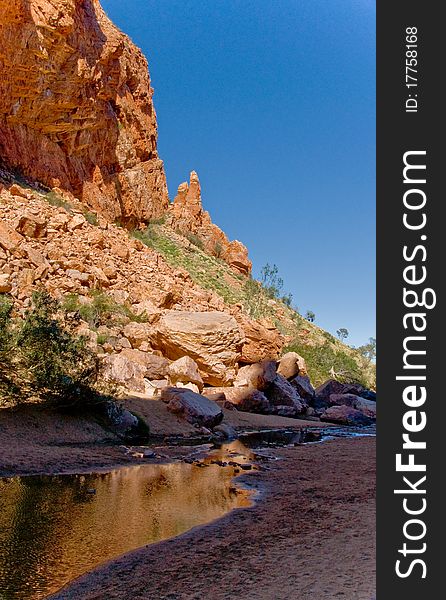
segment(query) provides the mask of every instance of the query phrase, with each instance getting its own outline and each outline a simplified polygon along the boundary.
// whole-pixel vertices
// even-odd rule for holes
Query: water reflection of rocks
[[[208,468],[199,468],[193,464],[181,463],[161,465],[145,465],[120,469],[107,474],[94,475],[14,478],[0,481],[0,590],[6,597],[37,600],[58,589],[69,581],[107,560],[149,543],[175,536],[197,525],[212,521],[234,508],[250,505],[249,492],[235,487],[231,480],[234,473],[234,467],[221,468],[209,459]]]

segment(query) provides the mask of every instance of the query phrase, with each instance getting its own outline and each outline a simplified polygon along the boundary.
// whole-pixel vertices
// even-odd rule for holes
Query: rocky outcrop
[[[162,351],[165,356],[173,360],[187,356],[191,357],[197,364],[203,375],[203,381],[211,385],[229,385],[235,378],[243,341],[243,336],[234,318],[225,313],[215,311],[205,312],[172,311],[165,312],[157,324],[155,332],[152,337],[152,343],[154,347]]]
[[[117,29],[106,16],[97,0],[0,0],[0,157],[6,165],[51,188],[58,187],[75,195],[93,210],[111,221],[118,219],[130,224],[161,216],[168,208],[168,196],[163,164],[157,153],[157,125],[146,58],[128,37]]]
[[[209,213],[202,208],[201,189],[197,173],[192,171],[190,175],[190,183],[185,182],[180,185],[173,203],[170,207],[168,215],[168,222],[172,228],[187,236],[194,235],[200,240],[206,252],[223,260],[236,270],[246,275],[251,274],[252,264],[248,257],[248,252],[245,246],[239,241],[229,241],[226,235],[219,227],[212,223]]]

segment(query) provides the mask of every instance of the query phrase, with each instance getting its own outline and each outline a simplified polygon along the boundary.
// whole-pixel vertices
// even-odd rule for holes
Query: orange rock
[[[17,225],[16,230],[23,235],[27,237],[34,238],[40,238],[46,236],[46,221],[34,215],[30,214],[25,214],[21,216]]]
[[[248,319],[244,314],[238,314],[237,319],[245,335],[245,343],[242,350],[241,362],[250,364],[260,362],[266,359],[277,360],[285,342],[284,338],[275,327],[271,327],[266,323]]]
[[[192,312],[167,310],[156,325],[151,341],[154,347],[161,350],[165,356],[173,360],[189,355],[197,364],[204,381],[212,385],[230,385],[236,376],[237,363],[240,357],[240,349],[243,342],[243,337],[235,319],[227,314],[214,311],[210,312]]]
[[[0,293],[9,293],[12,289],[11,281],[10,276],[9,274],[0,274]]]
[[[95,211],[111,221],[119,218],[122,222],[133,223],[161,216],[168,207],[168,195],[163,164],[157,153],[157,125],[146,59],[129,38],[115,27],[105,14],[97,0],[0,0],[0,54],[2,62],[2,76],[0,80],[0,155],[7,166],[20,169],[25,176],[73,194]]]
[[[0,222],[0,247],[12,253],[17,249],[23,239],[23,236],[14,230],[5,223]]]
[[[200,182],[196,172],[192,171],[190,175],[190,181],[189,185],[185,182],[180,185],[173,203],[169,209],[168,222],[174,230],[179,230],[183,235],[194,234],[200,241],[207,252],[217,257],[221,258],[236,270],[246,275],[251,274],[252,264],[248,257],[248,252],[245,246],[237,240],[230,242],[225,233],[216,225],[212,223],[209,213],[203,209],[202,203]]]

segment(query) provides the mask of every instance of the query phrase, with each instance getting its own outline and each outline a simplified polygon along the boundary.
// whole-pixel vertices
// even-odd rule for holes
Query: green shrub
[[[9,306],[2,301],[0,324],[2,335],[6,331],[8,342],[8,357],[2,351],[1,366],[1,383],[0,390],[3,397],[18,403],[25,402],[31,399],[43,401],[57,406],[74,407],[92,406],[104,401],[104,397],[96,389],[99,371],[99,362],[97,356],[88,348],[86,339],[75,335],[70,330],[70,324],[63,321],[60,304],[45,292],[35,292],[32,298],[32,306],[26,312],[23,319],[12,320]]]
[[[13,306],[11,299],[7,295],[0,294],[0,404],[4,398],[10,397],[17,393],[17,389],[11,376],[13,372],[13,323],[11,318]]]
[[[358,382],[367,387],[367,383],[365,375],[353,357],[343,350],[335,348],[328,340],[322,345],[315,346],[313,345],[306,345],[296,340],[283,350],[286,352],[295,351],[306,360],[308,373],[313,385],[318,386],[327,380],[332,378],[332,368],[338,375],[337,379],[347,382]]]
[[[156,232],[153,226],[149,225],[144,231],[139,230],[135,230],[131,231],[131,236],[139,240],[147,246],[153,249],[157,248],[156,247],[156,243],[157,237]]]
[[[204,245],[202,239],[198,236],[196,234],[190,233],[185,233],[184,236],[191,243],[197,247],[202,250],[204,249]]]
[[[89,223],[92,225],[97,226],[98,224],[98,217],[96,213],[90,212],[88,211],[84,213],[84,216],[88,223]]]
[[[214,253],[217,258],[220,258],[222,254],[223,250],[222,244],[220,242],[216,242],[214,248]]]
[[[126,317],[135,322],[146,322],[147,318],[145,314],[139,315],[135,314],[129,306],[117,303],[114,299],[105,293],[99,290],[90,290],[91,302],[81,303],[78,294],[67,294],[62,303],[63,310],[67,312],[77,312],[82,320],[86,321],[93,330],[102,325],[107,325],[120,320],[122,317]]]
[[[106,343],[108,339],[108,336],[105,334],[99,334],[97,337],[97,344],[102,345]]]
[[[154,218],[150,219],[149,224],[152,225],[164,225],[166,221],[166,218],[164,214],[163,216],[162,216],[158,218]]]
[[[53,191],[49,191],[45,196],[45,198],[50,205],[53,206],[57,207],[61,207],[70,212],[72,208],[72,206],[59,195]]]

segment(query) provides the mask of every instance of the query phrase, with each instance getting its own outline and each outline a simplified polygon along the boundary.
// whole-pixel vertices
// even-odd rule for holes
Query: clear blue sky
[[[199,172],[205,208],[230,237],[242,240],[249,248],[256,276],[265,263],[276,264],[299,311],[314,310],[317,324],[334,333],[340,326],[350,330],[349,344],[359,345],[375,334],[375,2],[371,0],[127,0],[101,0],[108,14],[143,50],[149,62],[159,126],[159,153],[165,163],[171,200],[192,169]]]

